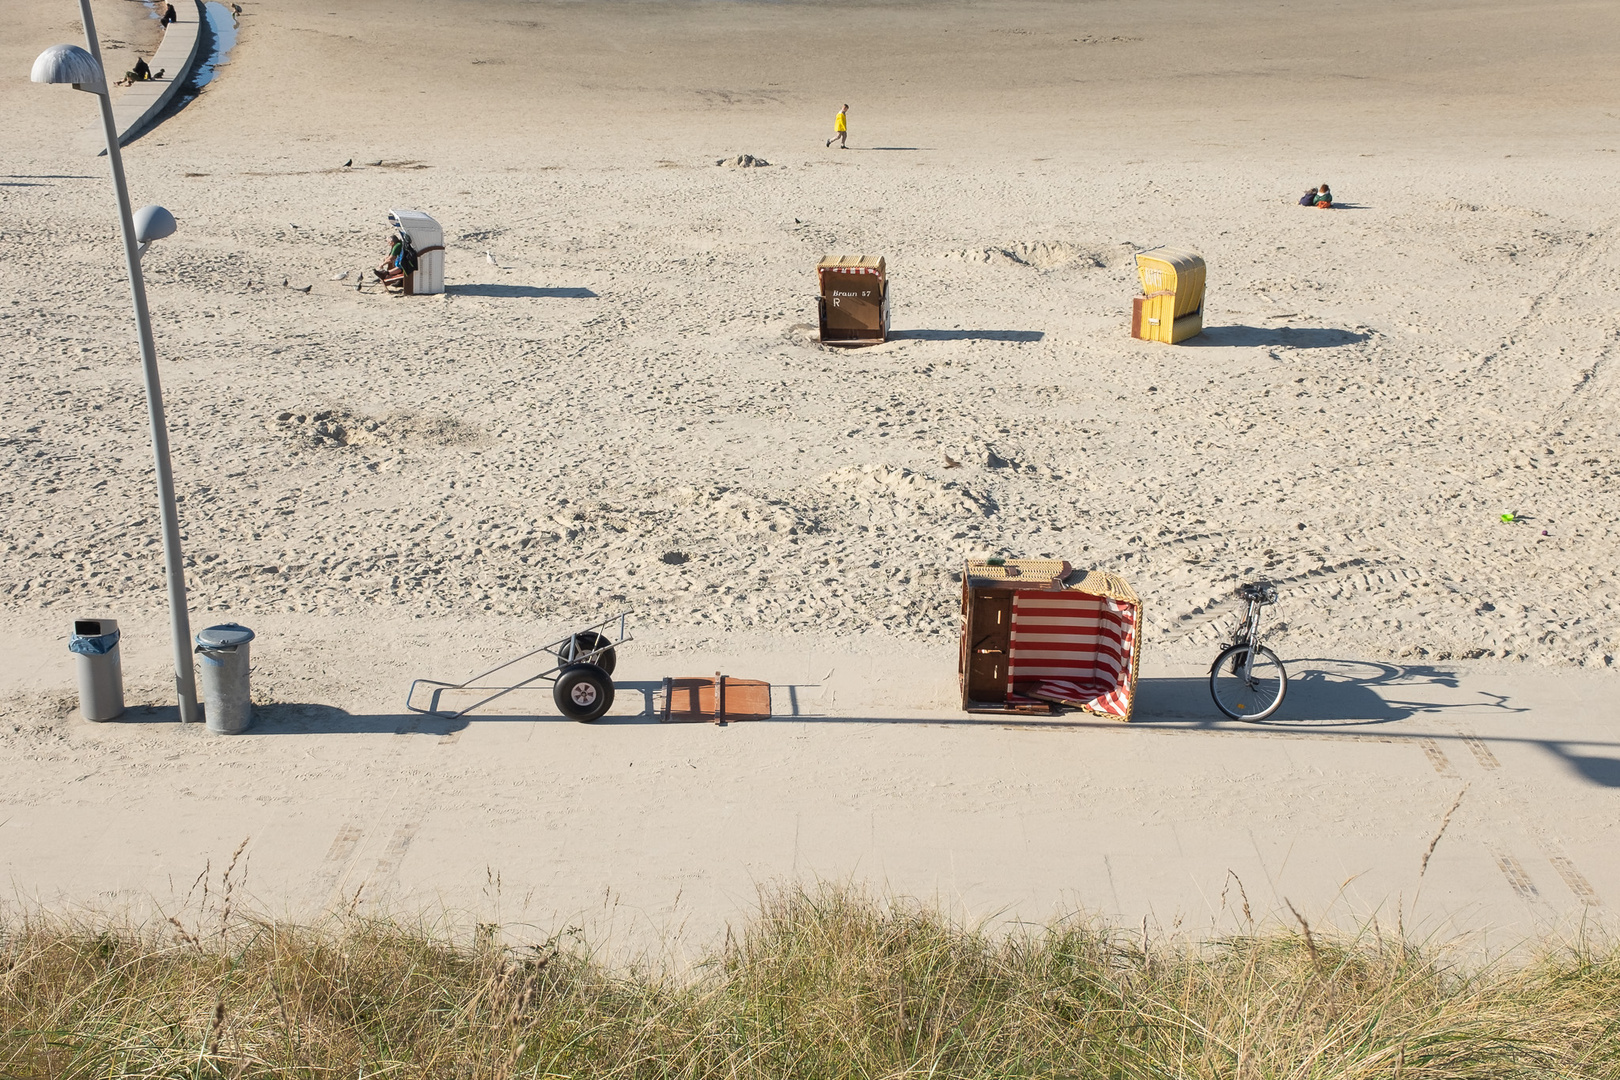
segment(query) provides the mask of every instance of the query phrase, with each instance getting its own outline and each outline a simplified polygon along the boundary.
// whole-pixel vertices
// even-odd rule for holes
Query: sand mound
[[[321,448],[334,448],[350,446],[383,446],[408,443],[437,446],[463,445],[476,440],[480,432],[455,418],[446,416],[431,417],[402,413],[381,417],[368,417],[345,408],[323,407],[280,411],[270,426],[272,430],[306,445]]]
[[[1480,213],[1530,217],[1547,217],[1546,213],[1532,208],[1508,206],[1492,204],[1475,204],[1452,198],[1438,204],[1439,209],[1449,212]]]
[[[727,168],[756,168],[767,167],[771,164],[766,160],[750,154],[741,154],[734,157],[717,159],[715,165]]]
[[[937,481],[907,469],[885,465],[842,468],[826,475],[819,485],[825,493],[843,497],[844,502],[875,517],[904,518],[916,513],[926,517],[942,519],[963,517],[982,518],[990,515],[995,507],[988,499],[974,494],[958,483]]]
[[[692,487],[681,486],[653,499],[652,504],[667,509],[667,516],[675,519],[673,531],[680,535],[721,536],[778,534],[791,535],[821,531],[819,523],[813,518],[780,501],[766,499],[742,491],[719,486]]]

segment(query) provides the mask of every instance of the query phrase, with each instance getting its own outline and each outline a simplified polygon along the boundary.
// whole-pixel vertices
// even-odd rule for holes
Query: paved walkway
[[[124,145],[154,123],[188,79],[201,52],[203,0],[176,0],[177,20],[169,25],[155,54],[148,62],[153,72],[164,71],[164,78],[134,83],[127,87],[114,87],[113,112],[120,145]],[[124,72],[108,72],[109,81],[122,78]]]
[[[1620,890],[1620,704],[1613,675],[1445,665],[1418,668],[1295,657],[1289,702],[1275,724],[1249,725],[1216,720],[1199,670],[1145,667],[1139,717],[1131,726],[1081,717],[1009,725],[952,710],[953,651],[898,647],[690,649],[646,639],[625,650],[614,714],[593,726],[557,719],[544,692],[468,723],[422,718],[400,708],[409,677],[477,670],[472,642],[497,640],[486,627],[463,634],[449,621],[382,627],[374,622],[263,617],[254,621],[256,682],[272,697],[252,734],[229,739],[172,723],[173,710],[133,710],[122,722],[94,725],[72,720],[71,657],[15,617],[0,629],[0,647],[15,660],[0,688],[0,874],[16,897],[140,911],[178,906],[205,865],[216,873],[245,839],[249,890],[261,909],[297,916],[350,901],[413,912],[442,907],[546,930],[577,921],[641,942],[670,929],[702,944],[747,913],[760,882],[821,876],[939,900],[966,914],[1045,919],[1059,909],[1095,911],[1126,924],[1201,934],[1302,915],[1315,925],[1377,923],[1441,937],[1490,930],[1489,948],[1592,921],[1613,928]],[[659,725],[643,715],[660,676],[722,669],[775,682],[780,720],[730,726]],[[131,684],[161,685],[162,623],[125,628]],[[370,664],[371,683],[343,688],[339,663],[386,639]]]

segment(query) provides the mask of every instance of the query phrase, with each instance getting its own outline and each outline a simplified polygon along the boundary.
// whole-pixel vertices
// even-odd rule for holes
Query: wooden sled
[[[663,708],[660,722],[669,723],[709,722],[723,724],[735,721],[769,719],[771,715],[770,684],[764,681],[740,679],[717,673],[714,677],[664,678],[663,683]]]

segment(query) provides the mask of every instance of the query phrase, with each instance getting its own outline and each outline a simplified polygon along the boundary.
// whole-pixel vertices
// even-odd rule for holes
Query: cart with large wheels
[[[454,720],[511,692],[546,681],[553,683],[553,699],[560,713],[581,722],[591,722],[604,715],[614,702],[615,690],[611,677],[616,664],[616,648],[632,640],[627,630],[628,612],[596,623],[473,676],[463,682],[455,684],[421,678],[412,682],[405,705],[410,711]],[[544,653],[556,662],[540,672],[514,682],[486,684],[485,680]],[[495,691],[455,713],[442,712],[438,705],[446,691],[486,691]],[[415,703],[418,688],[432,688],[425,708]]]

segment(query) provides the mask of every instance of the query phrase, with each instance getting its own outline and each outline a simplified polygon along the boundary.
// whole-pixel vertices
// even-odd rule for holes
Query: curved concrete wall
[[[176,0],[178,19],[169,25],[155,54],[148,61],[153,72],[164,71],[164,78],[135,83],[121,91],[113,102],[114,121],[121,147],[152,125],[190,77],[200,57],[204,14],[203,0]],[[124,72],[108,72],[109,82],[123,77]]]

